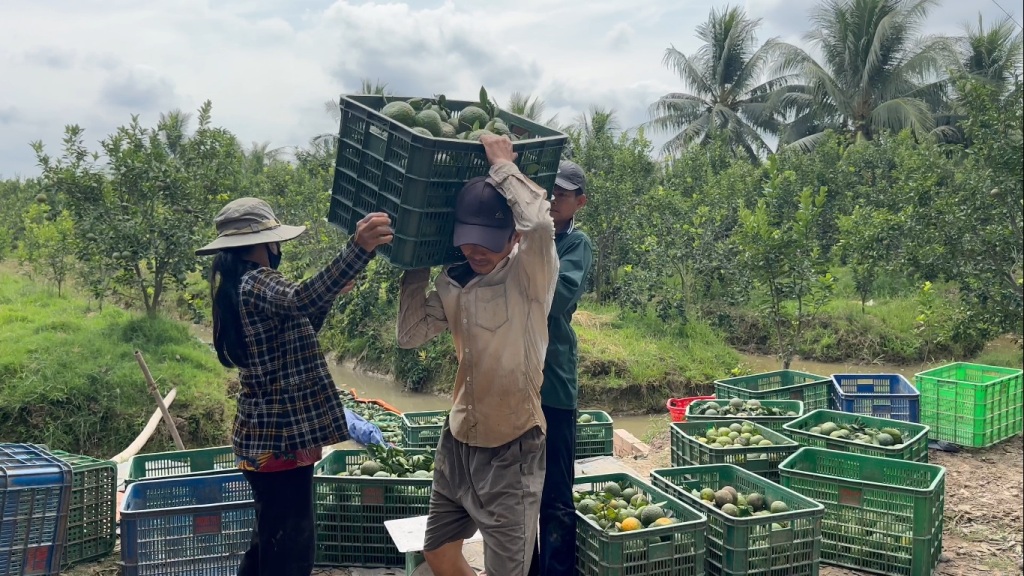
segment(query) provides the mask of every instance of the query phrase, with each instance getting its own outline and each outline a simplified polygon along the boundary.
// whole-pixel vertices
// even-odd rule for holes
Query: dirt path
[[[1024,575],[1022,564],[1022,544],[1024,529],[1022,514],[1022,498],[1024,494],[1024,442],[1021,435],[987,449],[964,451],[954,454],[932,450],[929,454],[930,462],[947,468],[943,544],[943,554],[936,574],[954,576],[985,575]],[[645,477],[654,469],[670,466],[668,433],[653,439],[651,453],[647,459],[627,461],[629,466]],[[821,576],[852,576],[866,573],[822,565]]]

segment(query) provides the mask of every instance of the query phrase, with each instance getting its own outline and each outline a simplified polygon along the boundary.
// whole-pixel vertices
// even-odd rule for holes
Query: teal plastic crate
[[[738,418],[758,424],[778,433],[783,433],[783,425],[804,415],[804,403],[797,400],[765,400],[760,403],[767,408],[777,408],[786,412],[795,412],[797,416],[743,416]],[[707,422],[729,420],[734,420],[739,416],[725,415],[717,415],[711,416],[698,414],[697,411],[713,401],[721,405],[727,405],[730,398],[724,398],[720,400],[701,400],[695,401],[688,405],[685,414],[685,422]]]
[[[368,453],[363,450],[334,450],[319,462],[314,468],[314,491],[317,531],[316,565],[376,567],[399,567],[405,564],[406,556],[397,550],[383,522],[391,520],[428,515],[433,479],[354,476],[337,476],[369,459]],[[432,453],[425,449],[403,449],[407,457]]]
[[[452,246],[455,198],[468,180],[486,174],[489,166],[483,147],[478,142],[425,136],[379,113],[386,103],[411,100],[413,98],[372,95],[344,95],[340,100],[341,115],[335,172],[328,221],[352,234],[357,223],[368,212],[383,211],[391,217],[395,233],[393,242],[379,247],[377,252],[398,268],[420,268],[452,263],[463,258],[460,251]],[[524,173],[540,186],[551,192],[563,148],[568,139],[566,134],[503,110],[497,114],[517,137],[529,138],[512,142],[517,156],[516,163]],[[447,100],[446,106],[456,113],[475,103],[467,101]]]
[[[665,506],[679,522],[666,526],[638,531],[609,533],[577,510],[577,576],[703,576],[704,568],[706,517],[677,499],[629,474],[614,473],[579,477],[574,480],[575,490],[600,491],[607,484],[612,482],[633,488],[652,502],[665,502]]]
[[[824,506],[799,494],[733,465],[720,464],[655,470],[651,474],[653,485],[707,515],[708,525],[705,541],[707,574],[715,576],[742,575],[769,576],[780,574],[791,576],[816,576],[819,572],[821,524],[824,513]],[[698,493],[702,488],[720,489],[730,485],[742,494],[759,493],[764,497],[766,505],[781,500],[789,508],[788,512],[759,516],[733,517],[702,501]]]
[[[829,409],[832,401],[832,383],[831,378],[793,370],[780,370],[771,372],[725,379],[715,381],[715,395],[719,398],[733,398],[767,400],[798,400],[803,402],[805,410]]]
[[[591,417],[592,422],[583,424],[577,423],[576,428],[575,451],[575,460],[600,456],[609,456],[614,454],[614,440],[613,419],[605,411],[591,410],[579,411],[580,416],[587,415]]]
[[[404,448],[423,449],[436,449],[442,433],[444,422],[450,412],[448,410],[436,411],[407,412],[402,414],[402,427],[404,439]],[[440,419],[440,424],[434,421]]]
[[[713,464],[732,464],[770,480],[775,481],[779,478],[778,465],[800,448],[799,444],[789,438],[754,423],[734,419],[715,423],[695,422],[679,422],[670,424],[670,458],[673,467]],[[733,423],[750,423],[754,429],[753,435],[758,435],[774,443],[770,446],[721,447],[710,442],[706,443],[699,441],[712,426],[727,427]]]
[[[897,576],[931,576],[941,555],[944,502],[945,469],[939,466],[816,448],[803,447],[780,466],[782,485],[822,504],[825,508],[822,530],[821,562],[879,574]]]
[[[72,467],[72,489],[68,517],[66,542],[62,562],[64,568],[86,561],[106,557],[113,552],[117,540],[116,527],[117,467],[111,460],[101,460],[82,455],[75,455],[60,451],[50,451],[53,455]]]
[[[880,457],[920,462],[928,462],[928,426],[912,423],[864,416],[831,410],[818,410],[808,414],[785,425],[783,433],[802,445]],[[835,438],[810,432],[811,428],[818,427],[827,422],[842,424],[859,423],[863,426],[878,429],[891,428],[903,433],[902,444],[887,447],[859,442],[852,439]]]
[[[130,484],[143,479],[174,478],[239,473],[232,446],[219,447],[135,455],[129,461],[129,469],[126,483]]]

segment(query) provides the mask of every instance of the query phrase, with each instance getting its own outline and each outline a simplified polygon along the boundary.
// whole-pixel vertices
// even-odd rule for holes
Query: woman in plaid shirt
[[[196,253],[200,255],[216,254],[211,273],[214,343],[220,362],[228,368],[238,368],[241,387],[233,429],[233,446],[238,465],[253,490],[256,518],[251,543],[240,564],[238,576],[310,576],[315,554],[313,495],[313,464],[321,458],[323,446],[340,442],[348,438],[343,406],[316,337],[336,297],[350,289],[353,281],[374,256],[376,247],[393,241],[388,215],[374,212],[361,219],[350,242],[332,262],[304,282],[294,283],[277,271],[282,256],[281,244],[300,235],[306,228],[280,224],[267,202],[253,198],[242,198],[228,203],[214,219],[219,237]]]

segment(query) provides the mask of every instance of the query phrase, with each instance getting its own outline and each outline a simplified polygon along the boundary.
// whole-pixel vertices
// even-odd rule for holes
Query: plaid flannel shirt
[[[300,283],[291,282],[278,272],[269,268],[255,266],[242,277],[240,291],[242,324],[250,352],[250,367],[239,369],[241,389],[237,399],[237,413],[234,421],[233,446],[235,454],[243,459],[259,461],[268,454],[280,455],[338,443],[348,438],[343,405],[318,342],[317,335],[333,303],[345,285],[364,269],[375,254],[351,243],[330,264],[310,278]]]

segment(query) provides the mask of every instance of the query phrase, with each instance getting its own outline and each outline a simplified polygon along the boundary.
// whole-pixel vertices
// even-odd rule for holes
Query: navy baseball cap
[[[515,223],[512,212],[505,197],[488,181],[486,175],[470,180],[459,193],[456,201],[453,246],[472,244],[481,246],[493,252],[502,252],[515,229]]]
[[[585,176],[581,167],[575,163],[568,161],[560,161],[556,176],[555,185],[562,189],[570,191],[577,191],[578,194],[586,194],[585,185]]]

